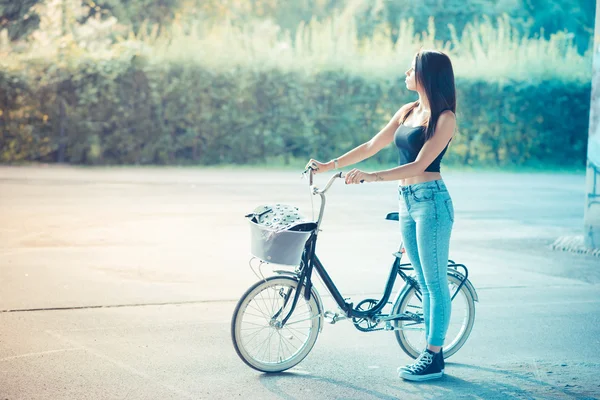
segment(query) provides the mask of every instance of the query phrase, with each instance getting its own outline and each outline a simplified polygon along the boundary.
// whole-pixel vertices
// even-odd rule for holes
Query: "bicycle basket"
[[[256,257],[269,263],[299,266],[306,241],[318,225],[314,222],[309,220],[300,214],[297,207],[281,204],[259,206],[251,213],[245,216],[249,219],[251,234],[251,253]]]

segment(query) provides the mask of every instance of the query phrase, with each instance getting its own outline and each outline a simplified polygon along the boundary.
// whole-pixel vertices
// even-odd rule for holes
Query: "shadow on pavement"
[[[347,381],[338,380],[293,372],[283,372],[275,374],[264,374],[260,375],[260,381],[266,389],[281,398],[287,400],[296,400],[308,398],[309,395],[312,399],[327,398],[356,398],[359,394],[361,399],[396,399],[397,397],[353,384]],[[309,391],[305,394],[295,396],[285,393],[285,386],[280,384],[290,379],[294,380],[294,392],[298,394],[297,383],[306,383]],[[314,384],[318,382],[318,385]]]
[[[308,373],[288,372],[260,375],[259,380],[264,387],[279,398],[289,400],[309,398],[318,399],[399,399],[428,399],[432,398],[455,399],[479,399],[483,400],[498,399],[576,399],[597,400],[597,397],[591,397],[592,393],[577,385],[560,386],[538,379],[533,372],[522,372],[490,367],[483,367],[458,363],[447,363],[447,367],[451,368],[456,374],[446,374],[442,379],[422,382],[410,382],[397,378],[397,383],[387,382],[372,382],[382,378],[357,377],[355,382],[322,377]],[[365,380],[365,386],[380,386],[380,390],[369,389],[356,382]],[[574,391],[583,391],[588,393],[575,393]],[[468,376],[468,380],[462,378]]]

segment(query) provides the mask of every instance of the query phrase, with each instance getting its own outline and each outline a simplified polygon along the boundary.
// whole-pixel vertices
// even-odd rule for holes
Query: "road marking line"
[[[60,340],[79,347],[79,348],[84,350],[97,357],[105,360],[132,374],[142,378],[156,385],[169,390],[188,399],[194,400],[198,398],[190,393],[165,383],[160,382],[158,379],[123,362],[112,358],[104,354],[93,348],[84,345],[72,339],[69,339],[61,335],[54,331],[49,330],[45,330],[46,333]]]
[[[0,313],[30,312],[47,311],[83,310],[84,309],[101,309],[116,308],[135,307],[158,306],[185,305],[201,305],[214,303],[235,302],[239,300],[212,300],[195,300],[179,301],[163,302],[141,303],[98,305],[77,306],[63,307],[34,308],[20,309],[0,309]]]
[[[80,347],[76,347],[74,348],[70,348],[60,349],[45,351],[41,352],[29,353],[13,356],[8,357],[0,358],[0,362],[13,360],[14,359],[24,358],[29,357],[33,357],[41,355],[63,352],[75,350],[84,350],[84,349]]]

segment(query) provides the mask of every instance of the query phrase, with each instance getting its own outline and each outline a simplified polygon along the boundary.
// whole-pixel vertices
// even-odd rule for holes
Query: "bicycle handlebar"
[[[313,168],[309,166],[303,173],[304,174],[309,173],[309,185],[314,188],[313,189],[313,194],[324,194],[331,186],[336,178],[344,178],[343,172],[339,172],[333,175],[329,180],[323,189],[321,190],[315,187],[313,187],[313,180],[314,170]]]
[[[319,191],[317,188],[315,191],[315,193],[322,193],[324,194],[331,186],[336,178],[342,178],[343,176],[343,172],[339,172],[332,176],[323,189]]]

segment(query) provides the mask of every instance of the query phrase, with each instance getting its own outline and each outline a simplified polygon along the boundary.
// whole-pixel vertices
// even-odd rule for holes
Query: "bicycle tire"
[[[284,276],[273,276],[257,282],[247,290],[237,303],[232,317],[231,328],[232,341],[237,354],[247,365],[261,372],[272,373],[281,372],[293,367],[302,361],[310,352],[315,344],[321,328],[321,310],[314,291],[314,287],[308,302],[304,297],[304,286],[302,290],[296,308],[285,325],[279,329],[272,325],[278,321],[273,321],[273,313],[281,308],[280,300],[284,300],[281,289],[290,289],[286,295],[290,298],[283,311],[278,318],[279,322],[288,312],[298,285],[298,280],[292,277]],[[289,349],[293,341],[301,341],[299,329],[290,328],[291,325],[308,320],[306,339],[296,351],[284,360],[280,357],[271,361],[272,338],[277,332],[279,341],[279,350]],[[262,335],[261,331],[268,327],[269,331],[268,343],[265,352],[270,360],[263,359],[249,349],[250,344],[254,337]],[[251,333],[252,339],[243,338],[244,316],[256,316],[251,325],[256,325],[263,317],[267,323],[265,327],[261,328],[251,326],[244,329],[257,331]],[[252,301],[259,296],[265,305],[252,307],[264,315],[258,316],[247,311]],[[274,297],[265,302],[263,292],[271,288],[275,288]],[[284,338],[281,332],[287,328],[290,335]],[[274,306],[265,312],[265,306],[268,307],[267,302]],[[301,318],[298,322],[293,318]],[[270,314],[271,319],[267,320]]]
[[[460,297],[463,297],[466,304],[468,315],[465,323],[462,324],[459,336],[454,337],[447,347],[448,337],[446,335],[446,343],[443,347],[444,351],[444,358],[447,359],[456,353],[464,344],[468,338],[472,330],[475,319],[475,302],[472,294],[467,285],[463,285],[453,301],[453,316],[454,314],[454,305]],[[395,335],[398,342],[403,351],[412,358],[416,359],[426,345],[424,322],[422,322],[422,336],[420,339],[420,345],[416,346],[407,336],[407,328],[412,321],[394,321]],[[392,314],[401,314],[407,311],[414,312],[408,309],[410,301],[414,298],[420,305],[420,300],[415,296],[416,292],[414,287],[410,286],[401,297],[397,300],[392,309]],[[461,280],[449,271],[448,276],[449,284],[458,287]],[[451,296],[454,292],[451,289]]]

